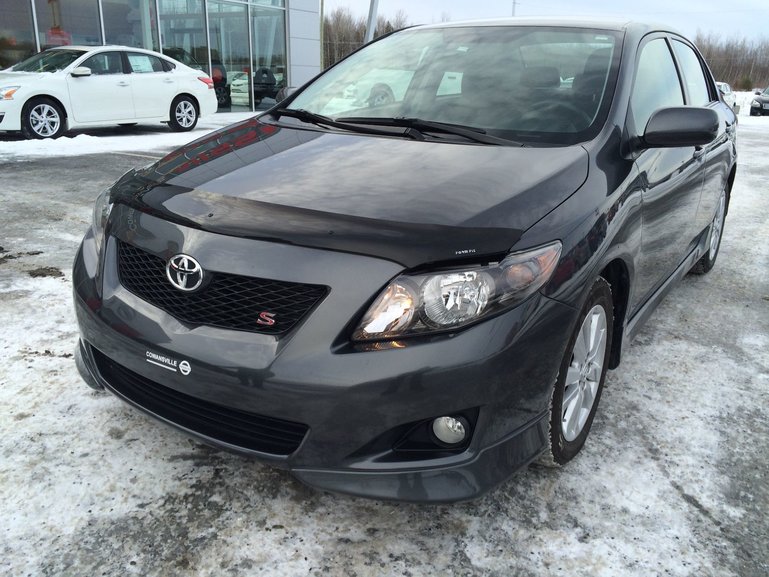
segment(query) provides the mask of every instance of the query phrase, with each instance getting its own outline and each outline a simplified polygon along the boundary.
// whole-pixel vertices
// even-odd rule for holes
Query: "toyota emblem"
[[[180,290],[188,292],[193,291],[199,288],[203,281],[203,270],[200,264],[193,258],[184,254],[179,254],[170,258],[166,266],[167,277],[173,286]]]

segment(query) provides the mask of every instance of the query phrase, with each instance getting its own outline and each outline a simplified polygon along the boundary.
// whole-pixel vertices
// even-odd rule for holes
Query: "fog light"
[[[453,417],[445,416],[434,419],[432,426],[432,430],[438,440],[447,445],[455,445],[464,441],[467,433],[466,427],[462,420]]]

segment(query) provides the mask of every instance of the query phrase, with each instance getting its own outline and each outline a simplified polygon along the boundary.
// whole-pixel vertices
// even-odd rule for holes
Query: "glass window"
[[[522,29],[510,27],[460,27],[441,29],[416,29],[403,31],[372,44],[327,71],[298,95],[290,106],[334,117],[371,117],[388,118],[409,117],[481,128],[494,135],[518,141],[564,144],[586,139],[599,130],[607,113],[615,84],[619,57],[617,33],[611,31],[540,27]]]
[[[250,54],[248,30],[248,7],[244,4],[238,4],[216,0],[208,0],[208,10],[209,30],[212,76],[219,106],[219,110],[229,110],[233,103],[231,95],[231,81],[235,72],[250,72]],[[245,94],[248,100],[244,104],[245,110],[250,110],[250,91],[246,90]]]
[[[0,43],[0,69],[4,69],[23,60],[37,51],[34,39],[31,8],[29,3],[15,0],[0,0]]]
[[[157,51],[159,47],[157,23],[154,0],[102,0],[102,8],[106,43],[143,48]]]
[[[707,105],[712,99],[708,87],[708,83],[705,78],[701,62],[692,48],[680,41],[674,40],[673,45],[676,54],[682,69],[682,74],[686,84],[690,105],[699,106]]]
[[[653,112],[659,108],[684,105],[683,95],[676,68],[667,44],[665,40],[660,38],[651,41],[643,47],[638,64],[631,102],[631,116],[638,134],[642,134]]]
[[[64,2],[57,0],[35,0],[35,7],[38,25],[38,33],[40,45],[43,49],[54,46],[69,45],[98,45],[102,44],[97,0],[68,0]]]
[[[252,32],[254,67],[254,102],[257,106],[262,103],[261,108],[266,108],[274,103],[274,99],[280,89],[286,85],[286,49],[285,26],[285,11],[259,7],[252,9]]]
[[[29,72],[54,72],[64,69],[86,53],[82,50],[70,49],[52,49],[37,54],[19,63],[12,67],[12,71]]]
[[[131,52],[128,52],[127,55],[131,70],[134,73],[142,73],[163,72],[164,70],[163,64],[160,58],[147,54]]]
[[[122,58],[120,52],[115,51],[113,52],[107,52],[94,55],[84,61],[80,66],[88,67],[93,75],[122,74],[123,70]]]
[[[164,54],[193,68],[210,72],[208,68],[208,49],[202,0],[159,0],[159,4],[161,31]]]

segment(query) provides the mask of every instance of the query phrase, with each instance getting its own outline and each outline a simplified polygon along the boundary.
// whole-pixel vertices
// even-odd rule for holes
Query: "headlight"
[[[101,252],[105,231],[105,227],[113,205],[110,201],[110,195],[108,190],[101,193],[97,198],[94,205],[93,212],[92,226],[98,254]]]
[[[757,100],[753,100],[751,103],[751,107],[759,107],[762,105]]]
[[[0,89],[0,99],[5,100],[11,100],[14,94],[21,86],[6,86],[1,88]]]
[[[428,274],[402,275],[394,279],[382,292],[368,310],[353,335],[353,340],[359,341],[382,340],[443,331],[464,326],[518,304],[541,288],[551,277],[561,253],[562,245],[558,241],[524,252],[512,253],[499,263]]]

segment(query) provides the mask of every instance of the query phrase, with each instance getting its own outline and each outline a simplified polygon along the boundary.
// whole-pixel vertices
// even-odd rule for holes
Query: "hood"
[[[509,251],[523,232],[577,190],[587,178],[588,154],[582,147],[528,148],[448,143],[289,128],[253,119],[220,130],[177,150],[152,165],[126,174],[112,188],[112,199],[169,220],[216,233],[364,254],[393,260],[408,267],[482,257],[496,257]]]
[[[26,81],[33,80],[37,80],[41,78],[49,78],[55,73],[25,72],[16,72],[9,69],[0,71],[0,86],[4,85],[8,82],[17,82],[22,80]]]

